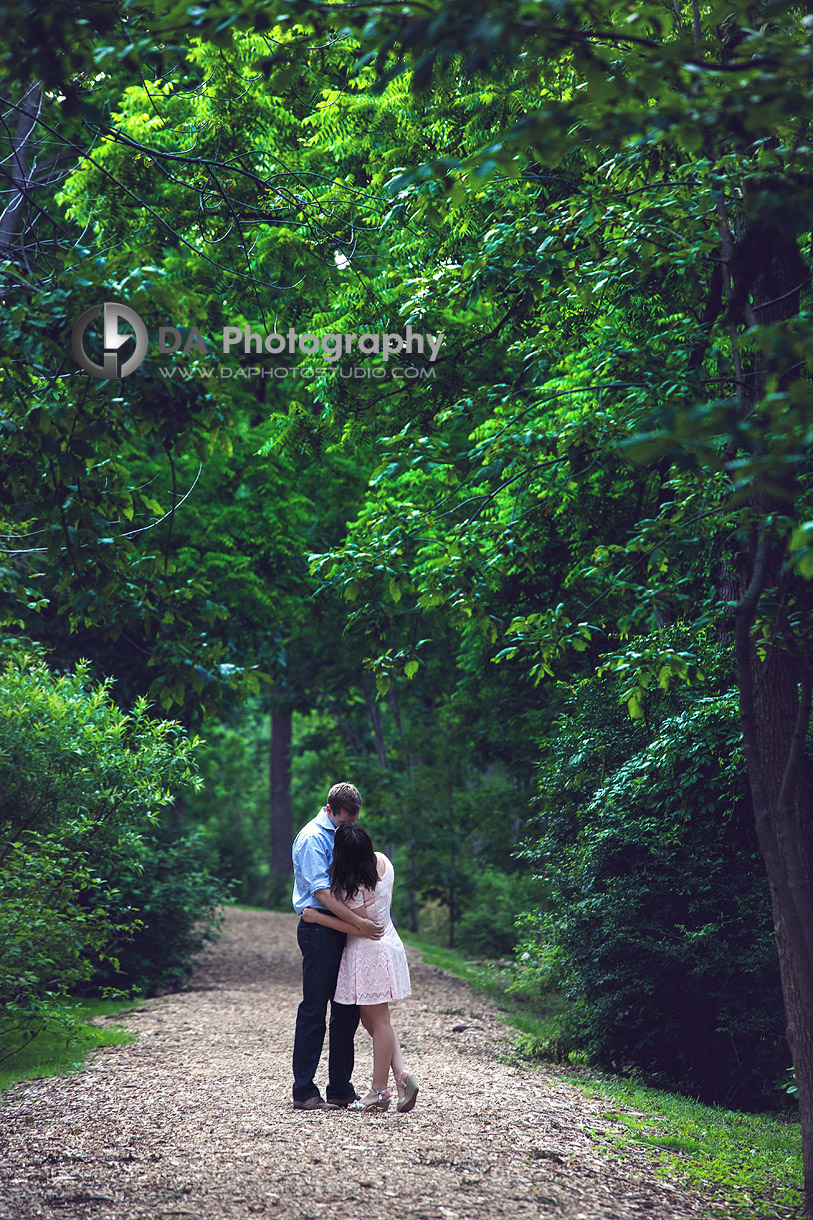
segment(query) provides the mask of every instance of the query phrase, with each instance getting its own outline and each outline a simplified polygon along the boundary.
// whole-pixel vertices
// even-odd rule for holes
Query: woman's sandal
[[[396,1107],[396,1113],[407,1113],[413,1109],[419,1090],[419,1084],[416,1076],[406,1068],[400,1075],[398,1080],[405,1090],[405,1094],[404,1098],[398,1100]]]
[[[371,1084],[369,1092],[376,1094],[376,1100],[366,1103],[360,1098],[357,1099],[346,1108],[350,1111],[358,1113],[373,1110],[378,1110],[385,1111],[390,1107],[391,1097],[388,1087],[378,1091]]]

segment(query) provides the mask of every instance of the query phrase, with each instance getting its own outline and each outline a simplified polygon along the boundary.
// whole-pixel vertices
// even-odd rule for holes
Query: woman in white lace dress
[[[409,1112],[414,1106],[419,1087],[416,1077],[405,1068],[399,1043],[390,1021],[389,1002],[412,994],[405,950],[390,916],[394,877],[393,865],[383,853],[376,852],[368,832],[356,823],[344,823],[336,829],[331,876],[331,891],[352,909],[364,909],[365,917],[380,924],[384,930],[381,939],[375,940],[357,935],[353,926],[320,910],[309,908],[301,916],[308,922],[318,922],[348,933],[334,997],[339,1004],[359,1004],[361,1021],[373,1040],[373,1080],[367,1095],[350,1105],[351,1110],[387,1109],[391,1100],[387,1082],[390,1068],[394,1076],[399,1098],[396,1108],[399,1113]]]

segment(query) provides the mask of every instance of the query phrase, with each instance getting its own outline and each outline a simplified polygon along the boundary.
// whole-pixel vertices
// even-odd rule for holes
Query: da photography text
[[[377,356],[386,364],[393,355],[420,355],[434,364],[444,339],[444,334],[435,335],[416,332],[409,323],[404,333],[364,332],[332,333],[320,336],[308,332],[299,334],[293,326],[284,333],[255,330],[250,324],[224,326],[219,348],[225,357],[237,351],[247,355],[303,355],[322,358],[322,370],[348,355]],[[147,325],[137,311],[119,302],[106,302],[86,309],[74,323],[71,332],[71,346],[74,357],[82,369],[99,379],[125,378],[144,362],[150,347]],[[188,328],[167,325],[158,327],[157,355],[166,356],[178,353],[208,355],[211,347],[197,326]],[[102,361],[95,360],[85,346],[86,333],[93,322],[102,318]],[[282,376],[281,367],[266,371],[255,369],[242,373],[219,366],[219,377],[259,375]],[[188,369],[180,376],[218,376],[214,371],[206,374]],[[134,338],[134,349],[124,357],[121,350]],[[161,376],[175,376],[172,370],[161,368]],[[382,369],[372,376],[385,377],[389,371]],[[357,378],[359,369],[345,370]],[[283,370],[294,375],[296,367]],[[128,329],[120,330],[120,323],[124,323]]]

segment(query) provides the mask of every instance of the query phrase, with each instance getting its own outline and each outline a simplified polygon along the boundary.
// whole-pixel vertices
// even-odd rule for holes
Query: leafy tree
[[[5,247],[4,282],[14,307],[4,313],[5,363],[2,382],[3,486],[0,508],[6,538],[3,613],[32,632],[40,627],[36,612],[46,612],[51,633],[55,617],[114,646],[120,639],[152,669],[151,695],[167,710],[215,709],[224,686],[243,693],[257,689],[251,657],[240,656],[226,625],[231,607],[213,597],[211,581],[174,563],[171,539],[180,507],[197,484],[195,461],[217,468],[216,451],[231,452],[234,431],[246,434],[245,415],[256,416],[263,400],[194,378],[164,378],[160,365],[147,364],[124,383],[96,382],[64,368],[67,327],[95,298],[127,300],[155,330],[169,319],[213,326],[240,319],[269,321],[269,294],[259,295],[256,285],[272,283],[289,302],[304,250],[299,230],[312,224],[306,202],[280,185],[274,160],[254,147],[263,131],[283,155],[299,118],[270,93],[244,89],[244,75],[263,44],[247,38],[229,54],[199,45],[185,50],[182,81],[127,84],[127,73],[112,72],[77,116],[71,105],[82,88],[66,81],[62,109],[50,93],[0,100],[26,130],[7,136],[11,146],[5,162],[21,168],[10,188],[24,203]],[[73,173],[49,176],[45,185],[22,173],[47,143],[62,147]],[[174,173],[179,132],[199,130],[202,158],[189,156],[187,178]],[[73,68],[89,50],[84,37],[99,15],[92,4],[65,19],[80,24]],[[219,149],[225,122],[234,139],[229,164],[221,163]],[[224,310],[225,293],[248,285],[248,301]],[[112,132],[91,154],[89,124]],[[57,230],[46,255],[40,232],[47,221]],[[22,40],[27,48],[44,32],[36,22]],[[272,204],[262,174],[283,193]],[[252,259],[248,231],[263,247]],[[51,80],[66,65],[55,62],[46,75]]]
[[[273,676],[272,712],[278,723],[315,702],[340,705],[370,649],[363,638],[338,645],[336,604],[324,599],[313,613],[301,613],[305,587],[295,556],[302,543],[301,519],[283,537],[257,502],[274,493],[274,479],[295,478],[341,491],[342,507],[320,495],[306,549],[320,552],[333,545],[363,491],[368,447],[364,416],[376,407],[368,393],[360,403],[339,385],[346,434],[343,454],[324,454],[325,422],[310,405],[275,386],[259,397],[189,380],[170,382],[170,420],[156,421],[155,405],[168,406],[159,369],[148,365],[100,404],[113,422],[109,453],[99,441],[100,423],[83,439],[71,409],[47,444],[59,454],[54,498],[37,497],[37,515],[18,519],[11,531],[59,519],[45,573],[37,571],[40,560],[11,556],[17,573],[31,569],[51,604],[26,607],[25,622],[65,657],[90,652],[104,671],[116,673],[125,700],[153,676],[151,692],[164,708],[193,719],[198,702],[213,710],[225,680],[251,689],[253,659]],[[364,150],[352,142],[378,108],[369,99],[370,72],[341,143],[342,173],[331,181],[324,173],[327,148],[335,139],[329,117],[346,113],[334,104],[342,90],[358,91],[349,78],[353,47],[337,46],[331,56],[311,56],[306,41],[286,34],[276,42],[287,46],[298,73],[293,106],[279,94],[291,91],[270,64],[271,86],[247,88],[254,61],[270,47],[256,36],[196,42],[163,80],[147,38],[132,55],[150,54],[149,70],[137,84],[116,72],[96,90],[92,109],[83,103],[81,123],[107,133],[91,154],[63,114],[43,113],[43,121],[67,138],[78,166],[51,202],[104,253],[102,268],[74,246],[65,252],[84,269],[84,291],[103,276],[105,296],[127,292],[154,327],[168,314],[216,327],[225,320],[265,321],[275,292],[298,319],[323,330],[324,302],[342,280],[333,251],[345,250],[352,268],[363,267],[369,285],[378,261],[381,175],[369,175]],[[45,454],[29,443],[14,411],[8,416],[21,462],[11,471],[9,513],[35,502],[29,488],[42,483]],[[258,410],[270,414],[266,470],[248,461]],[[410,116],[410,130],[393,133],[386,163],[421,148],[420,123]],[[104,547],[98,547],[100,523],[121,512],[137,514],[131,540],[103,525]],[[415,634],[416,616],[408,615],[392,637],[391,651],[403,659],[405,640]],[[399,82],[375,135],[383,140],[405,94]],[[73,518],[75,504],[94,505],[96,537]],[[365,680],[363,696],[380,759],[383,737]],[[178,149],[192,128],[197,132],[195,151],[181,172]],[[366,309],[383,319],[390,305],[366,288]],[[57,311],[65,300],[28,298],[28,309]],[[313,464],[290,459],[305,444],[321,447]],[[280,547],[267,546],[260,564],[250,542],[270,534]],[[47,355],[29,344],[24,353],[47,375]],[[329,404],[337,387],[319,383],[312,398]],[[307,269],[308,289],[293,301],[289,289]],[[66,645],[59,624],[68,615],[76,637]],[[225,125],[230,131],[230,161],[221,159]],[[21,613],[19,590],[7,602],[10,614]],[[234,310],[234,283],[250,290]],[[80,567],[64,561],[73,540]],[[286,515],[296,517],[293,495],[285,494]],[[57,281],[69,294],[74,281],[61,275]],[[96,470],[104,470],[104,489],[95,486]],[[286,177],[281,179],[275,159],[284,158]],[[184,368],[191,373],[206,362],[192,360]],[[223,456],[211,447],[219,431]],[[77,462],[74,436],[85,446]],[[178,498],[195,484],[189,504]],[[460,831],[451,826],[450,850]],[[80,37],[77,56],[88,48]]]

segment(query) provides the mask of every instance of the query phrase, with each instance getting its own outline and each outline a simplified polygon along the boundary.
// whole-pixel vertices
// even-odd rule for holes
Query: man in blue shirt
[[[350,1104],[357,1097],[351,1080],[354,1061],[354,1038],[359,1020],[359,1006],[337,1004],[333,998],[346,935],[334,929],[300,919],[296,935],[302,955],[303,999],[297,1013],[293,1057],[293,1103],[296,1110],[337,1110]],[[352,911],[331,893],[329,871],[332,860],[335,829],[344,822],[357,822],[362,804],[359,791],[347,782],[331,786],[326,804],[315,818],[305,825],[295,839],[292,852],[294,873],[293,906],[298,915],[309,905],[328,911],[357,927],[360,934],[378,940],[384,931],[380,926]],[[324,1043],[328,1000],[330,1005],[327,1102],[322,1098],[314,1081]]]

